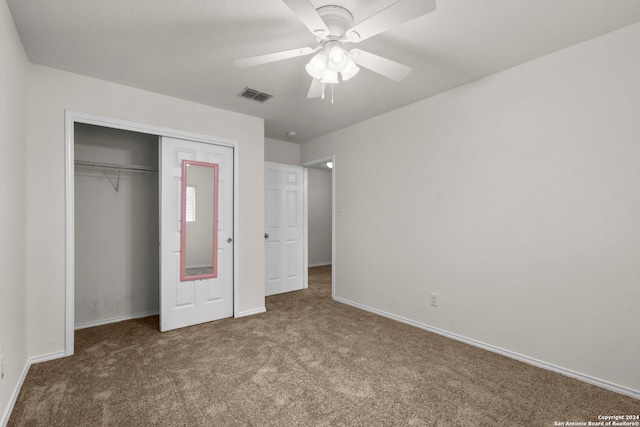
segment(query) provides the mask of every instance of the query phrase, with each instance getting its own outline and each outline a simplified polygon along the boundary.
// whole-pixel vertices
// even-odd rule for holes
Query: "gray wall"
[[[300,151],[302,162],[336,154],[336,204],[344,209],[336,215],[336,296],[341,300],[502,350],[618,387],[640,393],[640,311],[636,305],[640,299],[640,125],[640,24],[636,24],[557,52],[303,144]],[[429,293],[438,293],[439,307],[429,305]]]
[[[75,167],[75,322],[77,327],[154,313],[159,310],[158,246],[159,238],[158,173],[121,172],[117,193],[113,185],[117,183],[116,172],[82,167]],[[158,167],[158,136],[137,133],[82,124],[75,124],[75,158],[79,160]]]
[[[27,170],[28,166],[26,145],[27,137],[27,78],[29,65],[6,3],[2,0],[0,7],[0,148],[0,181],[2,185],[2,207],[0,215],[0,269],[2,276],[0,283],[0,353],[4,356],[3,360],[5,376],[0,383],[0,426],[6,420],[8,407],[20,379],[28,357],[27,332],[27,281],[26,277],[27,269],[26,239],[27,235]],[[37,267],[37,260],[33,260],[32,268]]]
[[[332,182],[331,171],[308,168],[308,234],[309,238],[308,253],[308,258],[309,266],[314,266],[327,265],[331,264],[332,220],[331,215],[332,201],[331,197],[332,191]]]
[[[300,144],[289,142],[267,138],[265,138],[264,146],[265,144],[264,161],[267,161],[292,165],[300,165]]]

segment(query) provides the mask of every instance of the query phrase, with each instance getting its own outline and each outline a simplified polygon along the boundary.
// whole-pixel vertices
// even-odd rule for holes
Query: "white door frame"
[[[331,258],[332,264],[332,298],[335,299],[336,279],[335,281],[336,269],[336,206],[335,193],[336,155],[329,156],[304,162],[302,165],[305,169],[304,178],[305,182],[304,197],[304,240],[306,247],[304,255],[305,288],[307,287],[308,279],[308,198],[308,177],[307,168],[316,165],[328,162],[333,162],[333,167],[331,173],[332,180],[331,185],[331,195],[332,207],[331,211],[332,219],[332,234],[331,238],[332,254]]]
[[[234,217],[234,236],[239,236],[238,229],[239,222],[238,213],[238,170],[239,148],[237,142],[233,140],[177,130],[139,123],[79,112],[65,110],[65,273],[65,356],[74,355],[75,295],[75,232],[74,227],[75,193],[74,182],[74,123],[81,123],[154,135],[188,140],[205,143],[232,147],[234,151],[234,187],[233,191]],[[233,287],[234,299],[234,318],[239,314],[237,294],[239,263],[239,246],[236,239],[234,247]]]

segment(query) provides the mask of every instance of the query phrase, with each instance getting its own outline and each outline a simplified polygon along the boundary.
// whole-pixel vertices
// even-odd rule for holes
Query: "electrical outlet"
[[[436,307],[438,307],[438,294],[434,293],[430,293],[429,295],[430,301],[430,305]]]

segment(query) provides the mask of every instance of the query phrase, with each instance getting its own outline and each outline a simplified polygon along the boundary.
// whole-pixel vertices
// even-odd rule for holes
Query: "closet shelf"
[[[159,170],[151,167],[136,165],[127,165],[108,163],[97,162],[80,160],[75,160],[74,163],[77,166],[81,166],[94,168],[107,169],[122,171],[144,172],[148,173],[153,172],[157,172]]]

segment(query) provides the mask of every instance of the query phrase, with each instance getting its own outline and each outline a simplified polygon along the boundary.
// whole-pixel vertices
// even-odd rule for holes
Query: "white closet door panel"
[[[233,154],[233,148],[229,147],[164,137],[161,141],[160,172],[160,199],[161,273],[160,329],[164,331],[233,316]],[[180,281],[180,250],[182,160],[191,160],[219,164],[219,178],[217,191],[218,201],[218,247],[216,251],[218,258],[218,275],[214,278]]]

